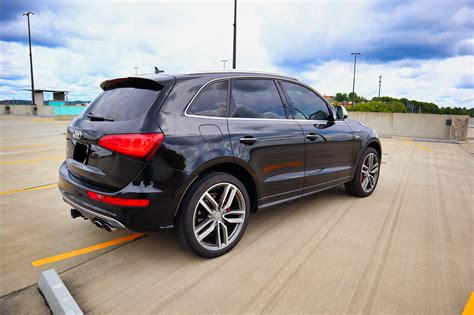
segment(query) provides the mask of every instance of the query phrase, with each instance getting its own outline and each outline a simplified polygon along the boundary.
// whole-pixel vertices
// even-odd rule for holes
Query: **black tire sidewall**
[[[357,196],[364,197],[370,196],[375,190],[377,186],[379,180],[381,164],[380,157],[377,151],[371,147],[367,147],[363,152],[359,160],[353,179],[346,186],[350,193]],[[375,185],[371,191],[367,192],[362,188],[362,184],[360,180],[360,177],[362,166],[366,158],[370,153],[374,153],[377,158],[379,166],[378,174]]]
[[[221,172],[217,172],[204,175],[195,182],[189,190],[183,200],[182,208],[179,214],[179,222],[178,233],[181,233],[181,241],[184,241],[186,246],[195,253],[203,257],[211,258],[220,256],[228,252],[234,247],[235,247],[242,237],[248,224],[250,212],[250,205],[249,196],[245,187],[237,178],[229,174]],[[242,192],[245,202],[246,212],[244,222],[239,234],[232,244],[220,250],[210,250],[204,247],[199,243],[194,234],[193,226],[194,210],[200,198],[209,188],[218,183],[230,183],[236,186]]]

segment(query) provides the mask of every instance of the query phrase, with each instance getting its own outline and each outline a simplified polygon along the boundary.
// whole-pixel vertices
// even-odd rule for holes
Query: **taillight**
[[[144,158],[149,159],[157,149],[158,149],[165,137],[163,133],[153,133],[151,134],[117,134],[104,136],[98,141],[99,146],[103,147],[110,150],[130,156],[138,158]]]
[[[147,199],[129,199],[109,196],[97,193],[91,191],[87,191],[87,194],[91,199],[99,201],[110,204],[122,206],[139,207],[144,207],[149,205],[150,201]]]

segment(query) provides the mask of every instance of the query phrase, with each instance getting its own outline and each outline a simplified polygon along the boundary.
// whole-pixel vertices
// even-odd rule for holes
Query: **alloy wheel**
[[[363,164],[362,164],[360,180],[361,180],[362,189],[367,193],[371,192],[374,189],[378,179],[379,168],[379,164],[377,155],[373,153],[369,153],[364,160]]]
[[[196,239],[200,245],[209,250],[221,250],[233,243],[238,236],[244,224],[246,212],[245,200],[241,191],[234,185],[230,183],[218,183],[207,189],[200,198],[194,210],[193,221],[193,229]]]

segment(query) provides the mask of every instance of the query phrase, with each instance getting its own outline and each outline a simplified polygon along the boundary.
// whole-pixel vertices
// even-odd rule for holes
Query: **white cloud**
[[[402,97],[436,103],[445,106],[468,106],[474,104],[474,94],[471,89],[460,89],[456,88],[457,83],[464,77],[471,75],[474,68],[474,58],[467,56],[462,56],[436,60],[422,61],[405,60],[380,64],[366,63],[359,61],[357,65],[356,82],[356,93],[369,99],[378,95],[378,76],[382,75],[382,82],[381,95]],[[352,92],[353,63],[349,62],[332,61],[317,66],[313,66],[312,69],[302,74],[303,80],[307,82],[322,93],[333,96],[336,92]]]
[[[39,88],[71,90],[70,99],[89,99],[99,92],[99,82],[110,77],[133,75],[137,65],[140,73],[150,73],[155,65],[169,72],[187,72],[193,70],[222,69],[221,59],[228,59],[228,69],[232,60],[232,36],[233,0],[205,2],[152,2],[148,1],[134,2],[105,1],[99,2],[72,2],[60,8],[60,12],[52,11],[55,6],[46,6],[32,17],[33,39],[43,33],[45,41],[54,38],[56,32],[64,45],[60,47],[33,46],[35,86]],[[419,60],[407,58],[399,61],[382,62],[371,60],[364,49],[368,50],[376,37],[390,34],[377,34],[381,31],[377,26],[393,16],[390,12],[376,13],[373,1],[300,2],[261,2],[239,1],[238,18],[238,68],[288,73],[310,84],[323,93],[348,92],[352,90],[352,59],[349,51],[360,49],[363,53],[358,63],[356,92],[370,98],[377,94],[378,76],[383,75],[382,94],[434,102],[446,106],[474,106],[473,90],[456,88],[461,77],[474,75],[474,62],[472,56]],[[29,97],[28,93],[20,90],[29,87],[29,70],[28,47],[24,43],[0,42],[0,99]],[[452,23],[460,27],[465,25],[473,10],[464,8],[453,13]],[[23,28],[26,37],[26,22],[24,17],[7,22],[10,30]],[[451,50],[471,49],[472,38],[456,44]],[[390,28],[398,25],[396,21],[387,20]],[[420,10],[424,3],[412,7]]]

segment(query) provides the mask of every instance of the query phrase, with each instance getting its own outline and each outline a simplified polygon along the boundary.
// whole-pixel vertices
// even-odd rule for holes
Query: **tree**
[[[334,99],[338,102],[348,101],[348,98],[346,93],[336,93],[335,97]]]

